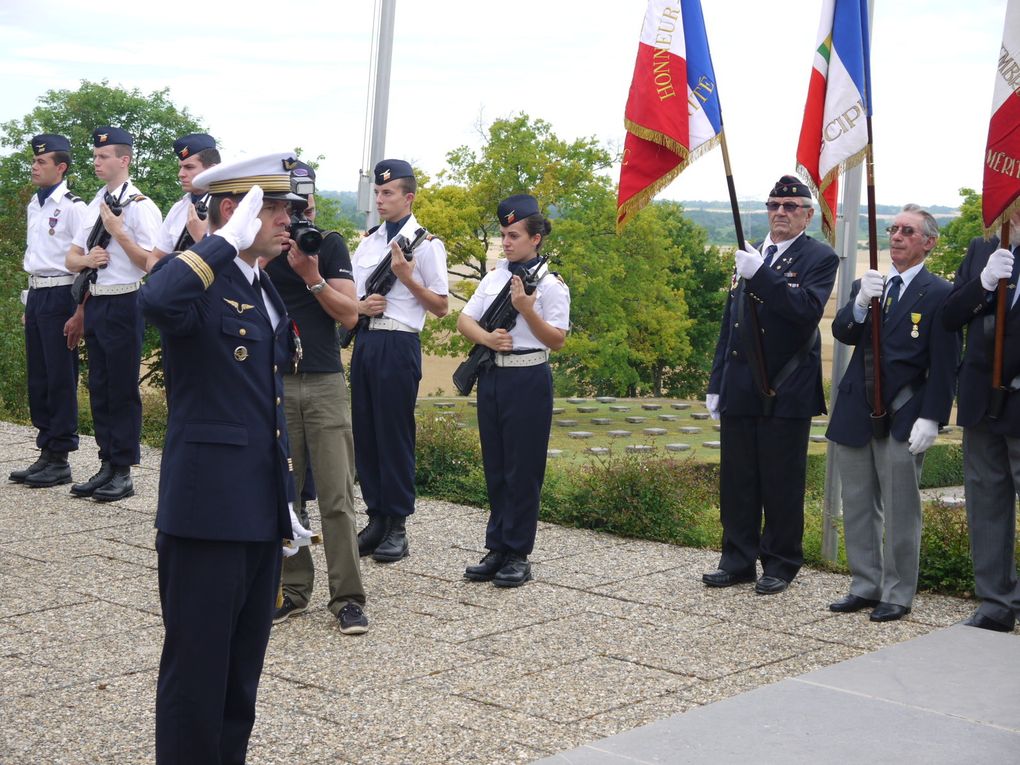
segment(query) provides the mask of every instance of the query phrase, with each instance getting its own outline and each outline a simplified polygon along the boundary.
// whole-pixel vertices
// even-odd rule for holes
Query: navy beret
[[[133,138],[131,134],[121,128],[110,126],[99,126],[93,132],[93,143],[94,147],[100,147],[115,144],[120,144],[129,146],[133,146]]]
[[[204,150],[209,149],[216,149],[216,144],[215,139],[210,135],[202,133],[184,135],[173,142],[173,150],[179,159],[183,160]]]
[[[64,136],[56,134],[40,134],[35,136],[31,139],[31,143],[33,154],[37,156],[46,153],[59,151],[64,152],[70,152],[71,148],[69,140]]]
[[[800,178],[790,175],[783,175],[775,185],[768,196],[773,197],[806,197],[810,199],[812,197],[810,189]]]
[[[529,194],[517,194],[509,197],[498,204],[497,215],[501,225],[508,226],[522,219],[540,212],[537,200]]]
[[[414,177],[413,169],[409,163],[403,160],[395,159],[387,159],[379,162],[374,169],[374,177],[376,185],[381,185],[400,178]]]

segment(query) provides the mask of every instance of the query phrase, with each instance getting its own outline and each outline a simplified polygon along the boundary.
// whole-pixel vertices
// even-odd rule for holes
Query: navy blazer
[[[769,268],[761,267],[751,280],[735,282],[728,295],[707,392],[720,394],[720,412],[729,416],[762,416],[762,402],[752,374],[751,363],[743,334],[748,327],[739,326],[737,303],[739,299],[756,301],[768,376],[771,384],[785,364],[799,352],[815,334],[834,284],[838,267],[838,257],[829,245],[802,234],[777,259]],[[826,411],[821,375],[821,340],[818,336],[806,357],[776,392],[773,417],[806,418]],[[744,324],[750,325],[749,308],[745,305]]]
[[[287,504],[293,492],[283,406],[282,371],[289,362],[289,323],[284,305],[270,279],[262,279],[263,291],[281,317],[274,333],[263,303],[234,261],[235,249],[218,236],[210,236],[186,251],[161,259],[140,291],[140,302],[145,318],[161,331],[164,350],[163,361],[168,373],[168,425],[162,459],[156,527],[165,533],[188,538],[249,542],[276,541],[292,536]]]
[[[980,275],[990,256],[999,246],[998,236],[987,240],[976,238],[970,242],[967,253],[956,273],[953,288],[944,308],[943,319],[947,329],[958,330],[967,326],[967,340],[963,361],[959,369],[958,424],[964,427],[976,425],[986,416],[990,396],[994,348],[994,320],[998,293],[986,291],[980,281]],[[1002,384],[1007,385],[1020,373],[1020,305],[1014,304],[1007,312],[1006,318]],[[991,432],[1020,438],[1020,391],[1008,395],[1004,409],[999,418],[988,422]],[[1020,260],[1020,246],[1014,249],[1014,256]],[[1008,291],[1008,299],[1012,300],[1015,286]],[[1014,278],[1020,264],[1014,263]]]
[[[881,378],[883,403],[887,409],[900,390],[907,386],[917,386],[914,395],[893,414],[890,431],[892,437],[902,442],[907,441],[914,422],[919,418],[934,420],[941,425],[948,423],[954,395],[955,374],[960,352],[960,334],[944,328],[942,320],[943,305],[952,288],[951,284],[921,267],[881,325]],[[836,340],[854,348],[850,362],[841,380],[826,435],[831,440],[847,446],[862,447],[872,439],[870,418],[872,405],[865,383],[864,350],[872,346],[872,323],[870,315],[860,324],[854,320],[853,309],[860,286],[860,280],[854,282],[849,301],[838,312],[832,324],[832,333]]]

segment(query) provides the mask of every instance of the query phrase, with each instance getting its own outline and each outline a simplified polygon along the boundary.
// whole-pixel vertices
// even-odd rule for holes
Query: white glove
[[[720,418],[719,407],[719,394],[712,394],[710,393],[706,395],[705,404],[713,420],[717,420]]]
[[[262,223],[258,216],[262,210],[263,192],[260,186],[254,185],[245,195],[235,209],[231,217],[215,234],[221,237],[225,240],[239,252],[248,249],[253,243]]]
[[[908,450],[911,454],[916,455],[923,453],[933,445],[938,432],[938,422],[929,419],[918,418],[912,427],[908,442]]]
[[[873,298],[881,298],[884,288],[884,278],[878,271],[873,269],[867,271],[861,278],[859,291],[856,300],[857,305],[863,308],[869,307]]]
[[[1011,277],[1014,260],[1012,253],[1008,250],[999,248],[991,254],[985,268],[981,271],[980,278],[982,286],[987,290],[991,291],[996,290],[999,279],[1007,279]]]
[[[291,541],[296,542],[312,538],[312,532],[302,526],[293,509],[293,504],[288,502],[288,507],[292,531],[292,536]],[[283,553],[284,557],[289,557],[297,553],[299,549],[299,545],[293,544],[283,546]]]
[[[745,249],[736,251],[734,255],[736,268],[739,276],[745,279],[751,279],[757,272],[760,267],[764,264],[764,260],[760,253],[751,245],[745,243]]]

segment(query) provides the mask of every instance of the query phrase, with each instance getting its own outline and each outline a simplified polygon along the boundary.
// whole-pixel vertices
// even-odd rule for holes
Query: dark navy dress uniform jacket
[[[883,402],[887,410],[901,389],[909,385],[915,386],[914,395],[894,413],[890,430],[891,436],[902,442],[907,441],[914,422],[921,417],[945,425],[949,420],[954,394],[955,373],[960,351],[959,334],[945,329],[941,318],[944,303],[952,288],[950,283],[921,268],[881,325],[881,381]],[[860,286],[860,280],[854,282],[849,302],[839,310],[832,324],[832,333],[836,340],[854,348],[853,354],[838,388],[838,396],[826,435],[830,439],[845,446],[862,447],[872,439],[871,422],[872,405],[865,383],[864,349],[872,347],[871,318],[860,324],[854,320],[853,308]]]
[[[999,246],[999,238],[993,237],[988,241],[978,238],[971,241],[968,251],[955,276],[953,290],[947,299],[943,314],[943,321],[948,329],[957,330],[968,326],[966,349],[959,371],[958,424],[964,427],[976,426],[985,416],[989,404],[993,362],[993,334],[997,297],[985,290],[979,277],[990,256]],[[1007,308],[1003,363],[1003,384],[1008,385],[1020,372],[1020,301]],[[1006,403],[1000,417],[987,423],[991,432],[1012,437],[1020,437],[1020,391],[1007,396]],[[1015,286],[1007,292],[1007,300],[1012,300]],[[1020,265],[1014,264],[1014,278]]]
[[[156,528],[174,536],[211,540],[256,542],[281,540],[292,536],[287,505],[293,489],[289,468],[281,373],[290,362],[288,321],[284,304],[268,278],[262,279],[263,291],[281,316],[275,333],[261,301],[234,261],[235,250],[220,237],[210,236],[183,253],[161,259],[141,290],[140,301],[145,318],[160,330],[164,345],[164,363],[170,383],[168,390],[169,421],[162,461]]]
[[[805,235],[801,235],[768,267],[762,266],[750,280],[740,282],[729,292],[707,392],[720,394],[720,412],[728,416],[758,417],[763,414],[762,403],[753,375],[745,335],[750,328],[750,310],[745,304],[743,324],[738,320],[738,298],[755,301],[760,325],[769,380],[774,380],[788,360],[794,357],[815,333],[835,281],[838,259],[832,248]],[[773,417],[807,418],[826,411],[821,375],[821,340],[818,336],[806,357],[776,393]],[[745,283],[748,295],[742,295]]]

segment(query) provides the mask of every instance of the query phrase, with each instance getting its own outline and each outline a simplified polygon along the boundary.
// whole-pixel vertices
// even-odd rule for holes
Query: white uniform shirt
[[[447,256],[444,244],[437,239],[423,241],[414,251],[412,278],[419,284],[439,295],[448,295]],[[358,298],[366,296],[366,282],[382,259],[392,257],[386,233],[386,226],[384,222],[376,231],[362,239],[352,258],[353,270]],[[398,280],[386,296],[387,303],[383,316],[396,320],[420,331],[424,325],[426,310],[405,285]],[[412,214],[398,234],[402,234],[409,240],[413,240],[415,231],[421,226]]]
[[[174,253],[178,241],[187,224],[191,202],[191,194],[187,193],[172,206],[161,226],[154,246],[165,254]],[[203,198],[208,200],[208,194]]]
[[[147,197],[127,204],[129,196],[140,194],[139,190],[129,181],[125,184],[119,184],[111,193],[125,204],[122,214],[127,231],[136,244],[143,249],[150,250],[154,247],[163,216],[153,201]],[[112,237],[106,251],[110,254],[110,261],[107,267],[98,270],[97,285],[130,284],[139,281],[145,274],[145,270],[135,266],[117,240]],[[73,243],[87,252],[87,241],[95,221],[99,216],[99,209],[107,189],[103,186],[97,192],[93,200],[89,203],[84,225],[76,236]]]
[[[40,206],[37,193],[33,195],[27,206],[27,244],[23,264],[24,270],[30,274],[44,277],[65,276],[70,274],[65,265],[65,259],[74,238],[82,227],[87,216],[87,205],[83,202],[72,202],[66,183],[62,181]]]
[[[569,330],[570,293],[568,288],[555,276],[547,272],[540,281],[536,289],[535,310],[542,319],[551,325],[565,331]],[[512,276],[509,270],[509,261],[501,259],[494,270],[485,275],[474,293],[462,310],[464,314],[478,322]],[[518,316],[515,326],[510,332],[515,350],[526,349],[547,349],[547,346],[536,338],[526,320]]]

